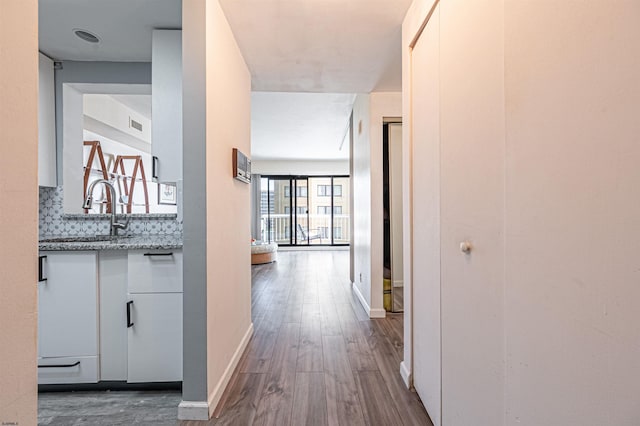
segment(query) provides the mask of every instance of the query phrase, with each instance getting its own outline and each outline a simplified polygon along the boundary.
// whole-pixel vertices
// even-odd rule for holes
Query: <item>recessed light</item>
[[[91,43],[99,43],[100,41],[99,37],[96,35],[86,30],[80,29],[74,29],[73,31],[76,36],[85,41]]]

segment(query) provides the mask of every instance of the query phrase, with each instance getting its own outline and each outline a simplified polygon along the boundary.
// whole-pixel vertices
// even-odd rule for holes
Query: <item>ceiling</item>
[[[135,61],[146,62],[151,61],[151,52],[152,28],[181,28],[181,0],[39,0],[39,42],[41,51],[56,60],[107,61]],[[101,43],[93,44],[81,40],[73,33],[74,29],[87,30],[101,38]]]
[[[252,96],[252,159],[257,160],[271,159],[324,160],[347,160],[349,153],[349,147],[347,143],[340,149],[348,129],[348,125],[354,98],[352,94],[254,92]]]
[[[401,90],[401,22],[412,0],[219,0],[252,75],[253,98],[252,113],[252,154],[254,158],[344,159],[348,157],[348,149],[337,151],[345,132],[355,93]],[[57,60],[108,61],[151,61],[151,36],[153,28],[181,28],[181,0],[39,0],[40,51]],[[73,29],[84,29],[96,34],[102,41],[96,45],[84,42],[73,34]],[[138,105],[137,109],[147,110],[146,106]]]
[[[257,91],[301,92],[326,92],[367,93],[373,91],[401,91],[401,23],[412,0],[219,0],[251,72],[253,89]]]

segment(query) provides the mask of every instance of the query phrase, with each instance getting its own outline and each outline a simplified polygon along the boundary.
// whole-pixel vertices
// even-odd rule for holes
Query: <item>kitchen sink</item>
[[[72,237],[57,237],[47,238],[39,240],[39,243],[65,243],[80,242],[78,243],[87,242],[115,242],[120,241],[131,237],[127,236],[121,236],[99,235],[94,236]]]

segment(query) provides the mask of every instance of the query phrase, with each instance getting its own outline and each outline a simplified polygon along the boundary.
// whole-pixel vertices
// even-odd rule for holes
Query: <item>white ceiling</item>
[[[349,150],[348,142],[340,148],[346,134],[353,104],[354,94],[298,93],[254,92],[252,96],[252,160],[275,159],[321,160],[348,160]]]
[[[253,89],[257,91],[348,93],[401,90],[401,23],[412,0],[219,0],[252,74]]]
[[[106,61],[135,61],[146,62],[151,61],[151,37],[153,28],[181,28],[182,22],[181,12],[182,2],[178,0],[39,0],[39,34],[40,50],[55,60]],[[73,29],[85,29],[98,36],[102,41],[97,44],[88,43],[80,39],[73,33]]]
[[[252,111],[252,154],[254,158],[342,159],[348,157],[348,147],[336,151],[342,141],[353,102],[353,93],[401,90],[401,22],[412,0],[220,0],[221,4],[251,72],[253,89],[258,92],[314,92],[327,94],[281,93],[254,93]],[[112,61],[151,61],[151,36],[153,28],[181,28],[181,0],[39,0],[40,50],[57,60]],[[72,33],[77,27],[99,35],[101,42],[95,45],[82,41]],[[136,110],[147,108],[138,104]]]

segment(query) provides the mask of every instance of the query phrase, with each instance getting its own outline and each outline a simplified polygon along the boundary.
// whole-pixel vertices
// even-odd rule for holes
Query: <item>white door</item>
[[[504,160],[505,156],[504,71],[502,3],[498,2],[466,2],[459,0],[442,2],[439,7],[440,29],[440,180],[441,248],[440,252],[441,298],[442,423],[448,426],[485,425],[499,426],[504,423],[504,323],[503,319],[504,255]],[[460,243],[470,241],[471,250],[468,254],[461,252]]]
[[[412,262],[413,288],[413,377],[414,385],[435,425],[441,425],[441,329],[440,306],[440,152],[439,43],[439,12],[437,8],[412,50],[412,75],[420,77],[412,79],[412,134],[413,164],[412,168],[413,222],[413,258]]]
[[[182,293],[147,293],[145,294],[129,294],[127,302],[128,338],[128,382],[132,383],[141,382],[159,382],[182,381],[182,322],[183,316]]]

